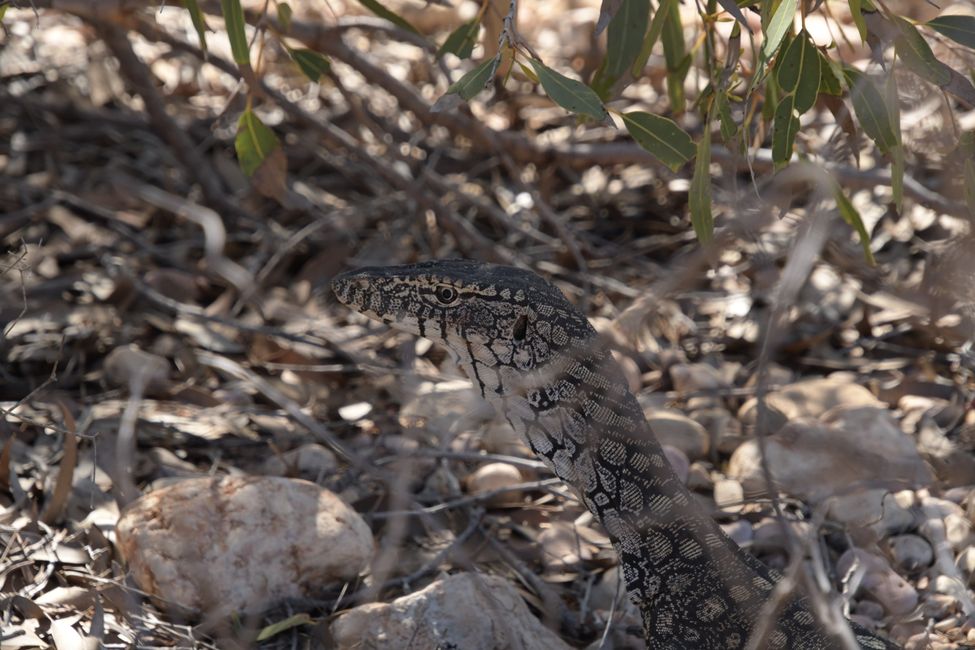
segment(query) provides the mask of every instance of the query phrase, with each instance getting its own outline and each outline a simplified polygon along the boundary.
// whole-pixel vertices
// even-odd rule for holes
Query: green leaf
[[[782,97],[775,110],[774,117],[772,139],[772,155],[774,163],[784,163],[790,161],[793,151],[794,144],[800,125],[800,121],[795,115],[795,95],[791,94]]]
[[[499,55],[493,58],[487,59],[448,87],[446,94],[456,94],[468,101],[485,88],[498,64],[500,60]]]
[[[883,95],[871,77],[851,68],[846,68],[844,72],[850,89],[850,96],[855,113],[862,128],[884,153],[888,153],[899,144],[899,124],[892,119],[891,111],[886,102]]]
[[[256,640],[259,642],[264,641],[280,633],[292,628],[309,624],[313,622],[309,614],[305,613],[299,613],[276,623],[264,627],[260,632]]]
[[[623,0],[622,5],[610,23],[607,36],[607,53],[606,57],[607,71],[610,75],[617,79],[621,78],[627,70],[631,67],[639,53],[648,27],[650,8],[649,0]]]
[[[323,74],[327,73],[330,69],[330,64],[327,58],[321,54],[306,48],[295,49],[287,48],[289,54],[305,75],[313,82],[317,82]]]
[[[840,215],[843,220],[852,227],[857,233],[867,261],[873,267],[876,263],[870,245],[870,239],[869,234],[866,229],[861,216],[850,200],[845,194],[840,186],[836,185],[834,193]]]
[[[1,5],[0,6],[0,22],[3,19],[10,5],[5,3]],[[205,45],[204,43],[203,49],[205,50]]]
[[[861,42],[866,42],[867,38],[867,29],[862,10],[862,4],[861,0],[850,0],[849,4],[851,15],[861,37]]]
[[[188,12],[195,30],[197,32],[201,48],[205,53],[207,50],[206,35],[207,27],[204,16],[198,4],[197,0],[181,0],[181,3]],[[6,11],[7,4],[0,8],[0,12]],[[0,13],[0,18],[2,18],[2,13]]]
[[[606,110],[596,93],[590,88],[577,80],[571,79],[549,68],[539,61],[533,58],[528,61],[536,73],[544,90],[553,101],[571,112],[589,116],[600,122],[608,117]]]
[[[435,57],[439,58],[447,53],[451,53],[462,59],[470,58],[478,39],[480,28],[480,24],[476,18],[461,25],[452,32],[438,50]]]
[[[397,14],[383,6],[378,0],[357,0],[364,6],[377,16],[383,18],[404,29],[419,35],[420,33],[415,27],[406,20]]]
[[[711,210],[711,189],[710,166],[711,151],[710,136],[710,117],[704,125],[704,132],[697,148],[695,167],[690,187],[688,199],[692,225],[698,239],[702,244],[711,241],[713,233],[713,216]]]
[[[884,89],[886,106],[890,115],[891,124],[895,126],[896,145],[890,149],[889,154],[891,161],[891,186],[894,205],[897,212],[901,212],[903,200],[903,185],[905,169],[904,151],[899,127],[901,119],[898,99],[899,95],[896,82],[896,75],[888,74],[886,80]]]
[[[598,18],[593,35],[598,36],[607,26],[618,11],[622,3],[622,0],[602,0]]]
[[[237,133],[235,140],[235,148],[241,169],[248,177],[252,176],[273,151],[280,146],[280,142],[272,130],[262,123],[249,107],[241,116],[238,122]]]
[[[667,69],[667,85],[672,111],[676,114],[684,113],[685,107],[684,80],[689,69],[690,58],[686,53],[682,27],[679,10],[675,7],[668,12],[662,26],[661,39],[663,44],[665,61]]]
[[[640,147],[652,154],[675,172],[695,155],[696,148],[690,136],[672,120],[663,117],[640,111],[633,111],[621,115],[627,130]]]
[[[752,30],[746,19],[735,0],[717,0],[718,4],[734,17],[738,24],[743,25],[752,34]]]
[[[516,61],[523,73],[534,83],[539,83],[539,79],[533,70],[520,61]]]
[[[900,34],[894,40],[896,54],[910,70],[923,79],[930,81],[939,86],[943,86],[951,80],[951,70],[943,63],[937,60],[929,45],[917,29],[911,23],[893,14],[890,19]]]
[[[800,115],[804,113],[812,107],[818,94],[821,76],[820,65],[820,55],[804,29],[789,44],[785,52],[776,62],[776,78],[779,85],[785,93],[795,95],[795,107]]]
[[[769,60],[776,51],[781,43],[784,37],[791,27],[795,18],[798,0],[781,0],[780,4],[773,14],[769,22],[762,48],[762,57]]]
[[[842,79],[843,81],[842,71],[841,67],[820,51],[817,50],[820,60],[820,69],[821,73],[820,80],[819,93],[822,93],[837,96],[841,96],[843,92]]]
[[[735,122],[731,113],[731,108],[728,96],[725,92],[719,92],[716,96],[716,108],[719,120],[721,136],[726,143],[730,142],[738,133],[738,124]]]
[[[963,15],[944,15],[935,18],[927,22],[926,25],[936,30],[945,36],[966,47],[975,49],[975,16]]]
[[[635,61],[631,70],[634,77],[639,76],[647,62],[654,46],[662,33],[663,25],[666,20],[669,13],[678,10],[676,6],[677,0],[661,0],[656,12],[653,17],[639,53]]]
[[[221,6],[229,41],[231,46],[233,58],[236,64],[250,66],[249,49],[245,33],[245,22],[240,0],[221,0]]]
[[[279,2],[277,6],[277,11],[278,21],[285,32],[289,32],[290,28],[293,12],[289,4],[285,2]]]

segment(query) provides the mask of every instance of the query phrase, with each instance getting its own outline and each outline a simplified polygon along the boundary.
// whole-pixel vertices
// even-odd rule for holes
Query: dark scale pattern
[[[570,486],[605,527],[616,549],[629,595],[642,611],[648,646],[653,649],[743,649],[776,581],[773,573],[752,556],[741,551],[699,507],[672,470],[610,353],[602,347],[590,323],[555,287],[530,271],[455,259],[407,266],[360,269],[335,278],[332,285],[336,296],[349,307],[399,329],[440,342],[450,351],[483,395],[499,409],[545,463]],[[772,649],[824,649],[840,647],[838,641],[825,633],[802,599],[787,603],[765,647]],[[854,625],[852,629],[862,647],[874,649],[898,647]]]

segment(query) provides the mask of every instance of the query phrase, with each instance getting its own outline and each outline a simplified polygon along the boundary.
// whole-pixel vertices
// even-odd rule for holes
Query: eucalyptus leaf
[[[975,16],[965,15],[944,15],[935,18],[927,22],[926,25],[936,30],[945,36],[968,48],[975,49]]]
[[[197,33],[200,44],[200,48],[205,52],[207,51],[206,32],[208,28],[205,21],[205,17],[198,4],[197,0],[181,0],[181,3],[188,12],[195,30]],[[5,10],[8,5],[3,5],[0,11]]]
[[[871,266],[875,266],[876,262],[870,247],[870,238],[861,216],[839,185],[837,185],[834,193],[838,208],[841,218],[857,232],[865,256],[868,262]]]
[[[249,49],[245,32],[245,22],[240,0],[221,0],[221,7],[234,61],[239,65],[250,66]]]
[[[894,42],[896,54],[910,70],[923,79],[930,81],[939,86],[945,86],[951,79],[951,73],[950,68],[936,58],[928,43],[916,28],[904,19],[897,16],[890,17],[899,34]]]
[[[608,118],[608,114],[597,94],[589,87],[578,81],[565,76],[546,66],[542,62],[533,58],[528,60],[537,75],[543,88],[550,98],[565,109],[571,112],[591,117],[600,122]]]
[[[476,18],[461,25],[452,32],[447,38],[436,54],[438,58],[447,53],[451,53],[462,59],[470,58],[478,39],[480,28],[480,23]]]
[[[695,155],[696,148],[691,137],[671,119],[640,111],[632,111],[621,115],[628,132],[639,145],[675,172]]]
[[[821,74],[820,65],[820,54],[811,41],[804,29],[790,42],[784,54],[777,59],[775,68],[777,82],[784,92],[795,95],[794,105],[800,116],[812,107],[815,102],[819,90]]]
[[[710,171],[711,149],[709,119],[705,124],[704,132],[697,148],[697,156],[693,175],[690,187],[688,200],[692,226],[700,242],[705,244],[713,238],[713,217],[711,209],[711,184]]]
[[[377,16],[385,19],[406,30],[414,33],[420,35],[420,33],[413,25],[403,18],[383,5],[377,0],[357,0],[364,6]]]
[[[762,47],[762,57],[767,60],[772,57],[791,27],[795,19],[798,0],[782,0],[770,18]]]
[[[249,107],[241,116],[238,122],[235,146],[239,164],[243,172],[249,177],[253,175],[274,150],[281,146],[275,133],[263,123]]]

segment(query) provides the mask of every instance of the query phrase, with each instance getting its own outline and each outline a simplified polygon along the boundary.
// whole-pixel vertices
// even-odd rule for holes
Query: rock
[[[739,482],[733,479],[721,479],[715,482],[714,489],[714,499],[716,504],[722,511],[736,513],[741,512],[744,505],[744,494],[742,486]]]
[[[884,536],[900,533],[916,527],[922,518],[920,506],[917,502],[915,491],[910,490],[902,490],[895,493],[889,493],[885,494],[882,505],[882,510],[879,526]]]
[[[719,369],[705,363],[676,363],[669,368],[669,375],[676,391],[680,393],[715,391],[726,389],[730,383],[722,375]]]
[[[499,463],[485,464],[468,476],[465,482],[469,491],[474,494],[482,494],[516,485],[524,481],[521,473],[516,466],[506,463]],[[490,497],[488,501],[489,505],[502,506],[520,503],[522,499],[522,495],[516,492],[502,492]]]
[[[788,423],[766,439],[767,461],[778,488],[815,505],[835,495],[849,494],[855,489],[884,487],[890,484],[902,487],[905,482],[921,486],[931,480],[930,472],[918,455],[911,439],[901,431],[886,409],[870,407],[836,409],[829,415],[830,421],[823,423],[807,418]],[[740,446],[729,460],[728,475],[742,482],[746,496],[765,494],[765,486],[757,441],[750,440]]]
[[[841,575],[847,575],[857,562],[865,572],[858,588],[865,592],[882,605],[888,614],[895,617],[903,616],[914,610],[919,600],[917,592],[912,585],[899,576],[890,566],[886,559],[863,550],[852,548],[844,553],[837,562],[837,572]]]
[[[710,446],[710,441],[707,431],[698,423],[686,416],[676,411],[647,409],[645,414],[651,430],[661,445],[668,445],[679,449],[691,460],[698,460],[706,456]]]
[[[746,438],[742,433],[740,424],[728,410],[723,408],[709,408],[696,410],[690,416],[703,427],[707,433],[709,440],[715,441],[719,452],[729,454],[733,452]]]
[[[930,565],[933,561],[934,555],[930,544],[923,538],[917,535],[908,534],[891,537],[888,541],[891,555],[896,566],[901,569],[911,572]]]
[[[534,617],[514,587],[500,577],[468,573],[460,573],[440,579],[420,591],[400,597],[390,603],[373,603],[362,605],[341,613],[331,625],[330,630],[337,650],[350,650],[364,648],[397,650],[405,648],[455,648],[467,650],[505,650],[512,648],[527,650],[568,650],[569,646]]]
[[[722,531],[740,546],[744,546],[751,543],[754,536],[754,532],[751,523],[744,519],[740,519],[726,524],[721,524]]]
[[[117,547],[139,587],[157,600],[162,607],[173,605],[219,617],[234,611],[259,612],[272,600],[308,595],[329,582],[352,580],[367,567],[374,551],[371,530],[359,515],[332,493],[308,481],[272,477],[237,477],[190,478],[140,497],[124,511],[116,527]]]
[[[418,385],[414,395],[402,405],[399,415],[400,424],[406,429],[415,428],[423,429],[438,436],[454,436],[459,432],[490,421],[496,417],[493,407],[478,394],[468,380],[455,380],[444,382],[423,382]]]
[[[572,523],[560,521],[550,523],[540,534],[537,540],[542,549],[542,560],[548,572],[557,572],[575,568],[583,560],[588,560],[592,558],[591,546],[582,539]]]
[[[765,517],[753,526],[753,548],[762,551],[787,551],[789,546],[780,522],[773,517]],[[812,525],[806,521],[789,521],[788,524],[796,538],[809,538],[812,533]]]
[[[691,464],[688,474],[687,483],[687,487],[692,490],[711,493],[713,490],[713,483],[708,465],[699,461]]]
[[[876,627],[877,623],[883,620],[884,616],[884,607],[875,601],[863,599],[857,602],[854,610],[857,615],[865,617],[873,622],[873,627]]]
[[[972,545],[975,541],[972,532],[972,523],[966,516],[964,509],[960,506],[948,500],[927,496],[922,499],[922,508],[926,517],[930,519],[939,519],[943,522],[945,538],[952,549],[958,552]]]
[[[922,456],[929,462],[942,485],[946,487],[965,486],[975,484],[975,458],[970,451],[948,437],[943,429],[936,424],[931,418],[923,417],[918,428],[918,442],[917,447]]]
[[[830,410],[839,406],[865,406],[880,407],[884,405],[867,389],[844,377],[835,376],[827,378],[819,378],[800,381],[768,394],[765,400],[769,409],[769,432],[774,432],[788,422],[803,418],[818,418]],[[757,418],[757,398],[751,398],[745,402],[739,410],[738,417],[744,424],[754,426]]]
[[[663,445],[663,451],[665,456],[677,475],[680,481],[686,485],[689,477],[690,462],[684,452],[674,447],[667,445]]]
[[[705,363],[695,363],[691,364],[679,363],[673,365],[668,369],[671,381],[676,391],[682,395],[687,401],[688,410],[694,411],[720,405],[722,400],[722,392],[728,388],[729,383],[717,368]]]
[[[139,391],[146,395],[161,395],[167,393],[171,385],[169,376],[170,370],[170,362],[161,357],[144,351],[134,345],[116,347],[105,357],[104,368],[107,379],[114,385],[124,388],[131,392],[135,392],[135,387],[139,385]]]
[[[317,443],[308,443],[296,448],[285,452],[280,455],[276,454],[267,459],[262,468],[265,474],[276,476],[290,475],[316,482],[335,471],[338,465],[335,455],[331,450]]]

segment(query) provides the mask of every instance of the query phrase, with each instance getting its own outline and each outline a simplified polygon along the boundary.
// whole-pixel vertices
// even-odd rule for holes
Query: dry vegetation
[[[19,647],[250,647],[285,648],[342,646],[341,613],[368,602],[390,603],[452,573],[491,574],[485,588],[515,590],[534,617],[571,647],[641,648],[639,617],[619,588],[613,548],[583,507],[475,397],[443,350],[353,317],[328,296],[328,279],[350,266],[462,256],[531,267],[555,281],[618,346],[620,362],[689,485],[735,538],[774,567],[789,571],[790,548],[815,549],[812,567],[827,578],[848,615],[912,648],[975,645],[973,518],[975,514],[975,233],[959,180],[958,135],[975,127],[975,114],[897,66],[908,174],[903,209],[893,208],[885,162],[861,138],[859,157],[839,145],[834,121],[822,105],[799,135],[805,150],[831,152],[826,164],[796,165],[774,176],[767,148],[746,159],[716,146],[712,166],[716,236],[708,246],[696,241],[687,216],[690,168],[671,173],[610,126],[581,126],[516,70],[506,88],[451,112],[429,111],[462,65],[452,56],[438,62],[426,42],[348,2],[295,2],[290,35],[332,61],[318,84],[308,83],[275,40],[259,38],[257,114],[281,139],[287,177],[247,179],[234,158],[234,134],[245,100],[215,3],[200,2],[212,28],[205,56],[185,10],[168,6],[121,14],[93,9],[127,2],[48,3],[5,12],[0,49],[0,230],[5,256],[0,272],[0,427],[0,646]],[[134,578],[115,530],[121,511],[139,497],[190,478],[251,475],[303,477],[337,494],[368,523],[368,568],[352,579],[311,581],[284,599],[251,601],[246,613],[229,612],[213,594],[176,604]],[[551,65],[587,76],[601,61],[594,2],[522,2],[519,33]],[[437,42],[476,11],[474,2],[427,6],[405,1],[394,8]],[[300,532],[312,518],[276,510],[274,497],[238,522],[258,545]],[[821,194],[825,168],[847,189],[869,232],[876,266],[868,265],[855,234]],[[757,427],[767,435],[768,458],[793,535],[788,540],[775,522],[753,448]],[[646,76],[625,91],[626,102],[652,112],[664,110],[667,93],[657,52]],[[202,561],[186,548],[219,547],[223,538],[188,539],[172,560],[216,585],[222,567]],[[320,554],[313,534],[297,547],[282,539],[282,553]],[[899,10],[929,19],[938,9],[905,1]],[[182,535],[218,535],[203,515]],[[937,52],[967,70],[964,54],[946,46]],[[707,80],[691,73],[686,84],[692,97]],[[831,3],[844,30],[853,28],[840,3]],[[844,55],[853,63],[869,53],[850,44]],[[469,603],[459,583],[446,602]],[[771,409],[759,418],[755,397]]]

